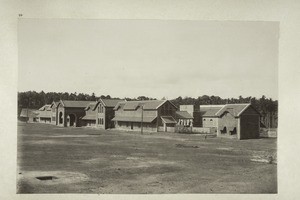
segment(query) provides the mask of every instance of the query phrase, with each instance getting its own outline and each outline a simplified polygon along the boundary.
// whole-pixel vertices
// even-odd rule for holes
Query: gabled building
[[[115,112],[114,108],[119,102],[123,102],[125,100],[115,99],[102,99],[100,98],[95,105],[93,110],[96,112],[95,121],[96,119],[96,127],[106,129],[114,128],[115,127],[115,123],[111,120],[115,117]]]
[[[203,123],[203,127],[216,128],[218,137],[230,137],[240,139],[253,139],[259,137],[260,127],[260,113],[250,104],[228,104],[224,105],[218,105],[200,106],[200,111],[202,114]]]
[[[39,122],[42,123],[51,123],[52,112],[51,105],[45,105],[41,107],[38,111],[39,115],[38,113]]]
[[[58,125],[58,120],[57,122],[58,114],[57,107],[59,102],[55,101],[53,101],[50,106],[51,110],[51,124]]]
[[[115,113],[115,117],[111,120],[115,122],[115,129],[132,130],[141,130],[141,127],[143,127],[143,130],[150,131],[163,131],[168,132],[166,131],[174,132],[174,127],[178,121],[175,120],[177,108],[174,104],[167,100],[148,100],[146,101],[127,101],[119,102],[114,108]]]
[[[67,127],[67,126],[76,127],[81,126],[80,121],[81,118],[85,116],[86,112],[85,113],[85,109],[89,104],[95,102],[93,101],[74,101],[64,100],[60,100],[57,104],[57,114],[56,123],[57,125]]]

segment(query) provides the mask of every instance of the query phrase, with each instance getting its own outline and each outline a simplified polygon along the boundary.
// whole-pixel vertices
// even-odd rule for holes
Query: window
[[[203,121],[206,121],[206,119],[203,119]]]
[[[104,107],[100,104],[99,103],[98,109],[98,113],[103,113],[104,111]]]
[[[102,124],[100,125],[104,124],[104,119],[102,118],[98,118],[98,124]]]
[[[210,121],[213,121],[211,118]]]

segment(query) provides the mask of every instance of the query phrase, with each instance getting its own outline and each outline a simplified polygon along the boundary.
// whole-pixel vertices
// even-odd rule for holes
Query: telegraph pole
[[[142,108],[141,121],[141,134],[143,134],[143,104],[142,107],[140,108]]]
[[[27,110],[27,116],[26,123],[28,123],[29,119],[28,108],[29,110],[29,103],[30,97],[28,95],[28,99]]]

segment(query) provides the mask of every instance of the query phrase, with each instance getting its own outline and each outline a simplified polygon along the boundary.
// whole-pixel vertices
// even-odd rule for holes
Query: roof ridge
[[[221,110],[218,110],[215,114],[215,116],[218,116],[218,114],[226,105],[226,104],[219,109]]]
[[[144,102],[157,101],[167,101],[165,100],[130,100],[125,102]]]

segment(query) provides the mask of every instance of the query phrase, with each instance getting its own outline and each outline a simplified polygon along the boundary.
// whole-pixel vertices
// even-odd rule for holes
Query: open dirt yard
[[[240,141],[233,139],[206,137],[196,134],[192,135],[172,133],[147,133],[143,134],[131,132],[85,128],[62,128],[47,124],[34,124],[18,123],[18,156],[17,189],[18,193],[76,193],[121,194],[136,193],[140,194],[153,193],[159,194],[164,193],[277,193],[277,166],[276,162],[277,138],[265,138]]]

